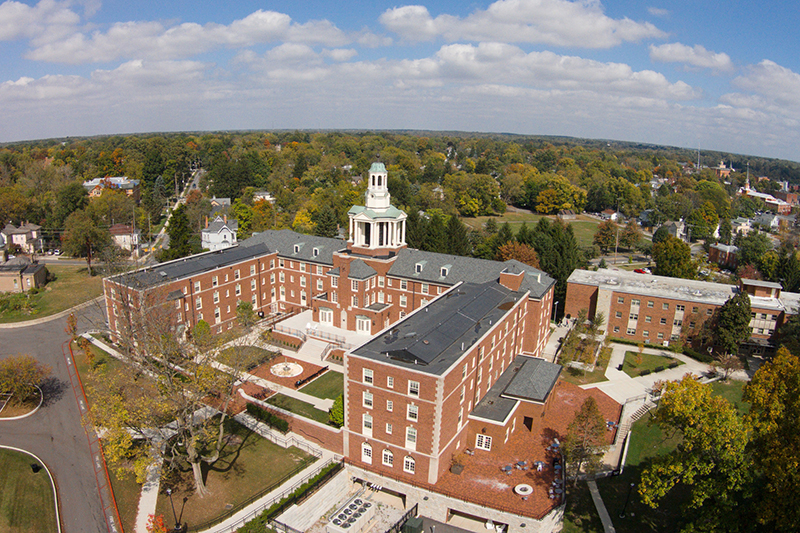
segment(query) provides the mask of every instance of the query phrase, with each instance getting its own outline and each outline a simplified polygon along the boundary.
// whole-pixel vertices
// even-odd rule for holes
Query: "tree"
[[[612,221],[608,220],[599,224],[593,238],[593,244],[599,246],[602,251],[605,252],[616,247],[618,226]]]
[[[670,235],[669,230],[665,226],[661,226],[655,231],[653,235],[652,240],[653,245],[661,242],[667,239]]]
[[[101,229],[83,209],[74,212],[67,217],[65,224],[65,231],[62,237],[62,246],[66,254],[78,257],[86,257],[88,272],[92,275],[92,261],[96,254],[113,244],[109,230]]]
[[[467,228],[464,223],[455,216],[451,216],[448,221],[445,231],[446,248],[442,251],[453,255],[464,256],[469,256],[471,249],[471,244],[467,232]]]
[[[743,490],[749,482],[750,467],[746,449],[749,434],[744,420],[727,400],[712,393],[711,387],[700,383],[688,374],[679,382],[670,382],[665,385],[659,405],[652,418],[652,423],[657,425],[667,434],[676,434],[681,441],[671,453],[655,456],[642,473],[639,491],[642,501],[653,508],[676,486],[683,485],[690,491],[686,519],[703,530],[735,531],[723,526],[736,523],[736,509]]]
[[[728,299],[716,312],[715,326],[714,330],[716,334],[715,345],[725,354],[730,354],[734,355],[738,353],[739,345],[750,338],[751,334],[750,324],[751,318],[751,307],[749,295],[742,291]]]
[[[338,236],[338,223],[335,211],[326,205],[323,209],[319,210],[314,218],[315,225],[314,230],[314,235],[332,238]]]
[[[797,467],[800,462],[800,359],[785,348],[780,348],[774,358],[761,366],[745,389],[743,399],[751,404],[749,418],[753,427],[753,459],[758,470],[764,478],[757,505],[752,506],[760,523],[772,531],[795,531],[800,520],[800,472]]]
[[[567,435],[563,444],[563,451],[567,466],[574,467],[575,485],[577,487],[578,477],[582,468],[586,468],[587,472],[595,471],[605,450],[604,441],[606,428],[606,424],[594,398],[589,396],[584,402],[568,427]]]
[[[139,480],[143,480],[149,467],[162,459],[168,469],[187,465],[192,469],[196,492],[202,497],[207,493],[202,471],[202,464],[213,464],[219,457],[225,441],[228,407],[244,372],[257,357],[236,341],[227,342],[243,333],[237,327],[228,335],[217,336],[214,340],[225,346],[224,368],[217,363],[217,351],[200,342],[184,343],[175,334],[174,307],[160,288],[137,295],[139,308],[125,308],[117,318],[119,350],[127,360],[129,371],[91,375],[89,386],[97,398],[90,413],[94,426],[104,428],[104,448],[110,463],[118,472],[133,471]]]
[[[19,404],[34,394],[35,390],[51,373],[51,369],[47,366],[40,363],[30,355],[20,354],[0,360],[0,393],[6,393],[11,394],[10,402]]]
[[[169,222],[167,233],[169,236],[169,248],[163,253],[163,259],[168,261],[190,255],[196,251],[193,246],[191,240],[193,233],[190,226],[185,205],[180,204],[173,212]]]
[[[620,232],[619,242],[622,247],[632,250],[637,246],[642,237],[642,232],[635,220],[630,220],[623,229],[621,233]]]
[[[497,257],[497,261],[506,261],[513,259],[521,262],[535,268],[539,268],[539,260],[535,250],[533,247],[515,241],[511,241],[498,248]]]
[[[738,235],[734,241],[738,249],[738,261],[740,265],[748,265],[758,266],[759,260],[772,246],[767,235],[756,231],[752,231],[745,236]]]
[[[696,266],[691,257],[691,253],[689,245],[677,238],[670,235],[664,240],[654,245],[652,254],[656,265],[654,274],[658,275],[681,278],[694,279],[696,271]]]
[[[88,193],[81,183],[77,182],[73,182],[65,185],[56,191],[56,196],[51,215],[52,216],[51,223],[53,227],[62,228],[68,216],[74,212],[85,208],[88,203]]]
[[[344,410],[343,395],[339,395],[335,400],[329,412],[329,419],[332,424],[337,427],[342,427],[344,422]]]

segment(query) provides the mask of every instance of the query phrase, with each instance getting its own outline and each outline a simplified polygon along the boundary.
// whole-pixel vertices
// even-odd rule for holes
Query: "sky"
[[[800,161],[800,9],[787,1],[631,0],[506,0],[488,1],[422,0],[420,4],[354,0],[207,1],[165,0],[0,0],[0,142],[58,137],[153,132],[264,129],[400,129],[556,135],[660,144]]]

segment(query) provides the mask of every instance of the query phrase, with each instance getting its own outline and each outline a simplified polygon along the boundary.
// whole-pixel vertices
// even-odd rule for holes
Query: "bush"
[[[635,346],[639,347],[638,346],[642,341],[638,341],[620,338],[611,337],[607,337],[607,340],[614,343]],[[660,344],[646,343],[643,345],[647,348],[670,351],[675,352],[681,352],[673,345],[664,346]]]
[[[666,368],[663,366],[658,366],[652,371],[655,373],[657,373],[662,371]]]
[[[679,362],[673,362],[668,365],[668,368],[672,369],[673,368],[677,368],[679,366]]]
[[[289,423],[274,413],[268,410],[248,402],[246,409],[247,413],[284,434],[289,431]]]
[[[645,376],[650,374],[651,372],[651,370],[647,369],[643,370],[642,370],[639,375],[641,376]]]
[[[344,415],[343,399],[343,395],[339,395],[335,400],[334,403],[329,412],[329,420],[330,424],[340,429],[343,425]]]
[[[688,347],[683,347],[683,354],[696,360],[700,362],[707,363],[711,363],[715,360],[710,355],[700,352],[694,350]]]

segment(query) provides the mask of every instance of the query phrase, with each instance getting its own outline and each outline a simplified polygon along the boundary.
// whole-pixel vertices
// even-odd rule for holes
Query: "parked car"
[[[635,273],[646,274],[651,274],[651,272],[649,268],[638,268],[634,270]]]

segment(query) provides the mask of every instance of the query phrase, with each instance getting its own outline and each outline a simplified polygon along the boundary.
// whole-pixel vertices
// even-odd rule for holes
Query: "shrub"
[[[246,409],[247,413],[284,434],[289,431],[289,423],[274,413],[268,410],[248,402]]]
[[[657,373],[662,371],[666,368],[663,366],[658,366],[652,371],[655,373]]]
[[[643,370],[642,370],[639,375],[641,376],[645,376],[650,374],[651,372],[651,370],[647,369]]]
[[[675,361],[676,362],[671,362],[668,366],[668,368],[672,369],[673,368],[677,368],[679,365],[679,363]]]
[[[696,360],[705,363],[711,363],[715,360],[710,355],[700,352],[694,350],[688,347],[683,347],[683,354]]]

